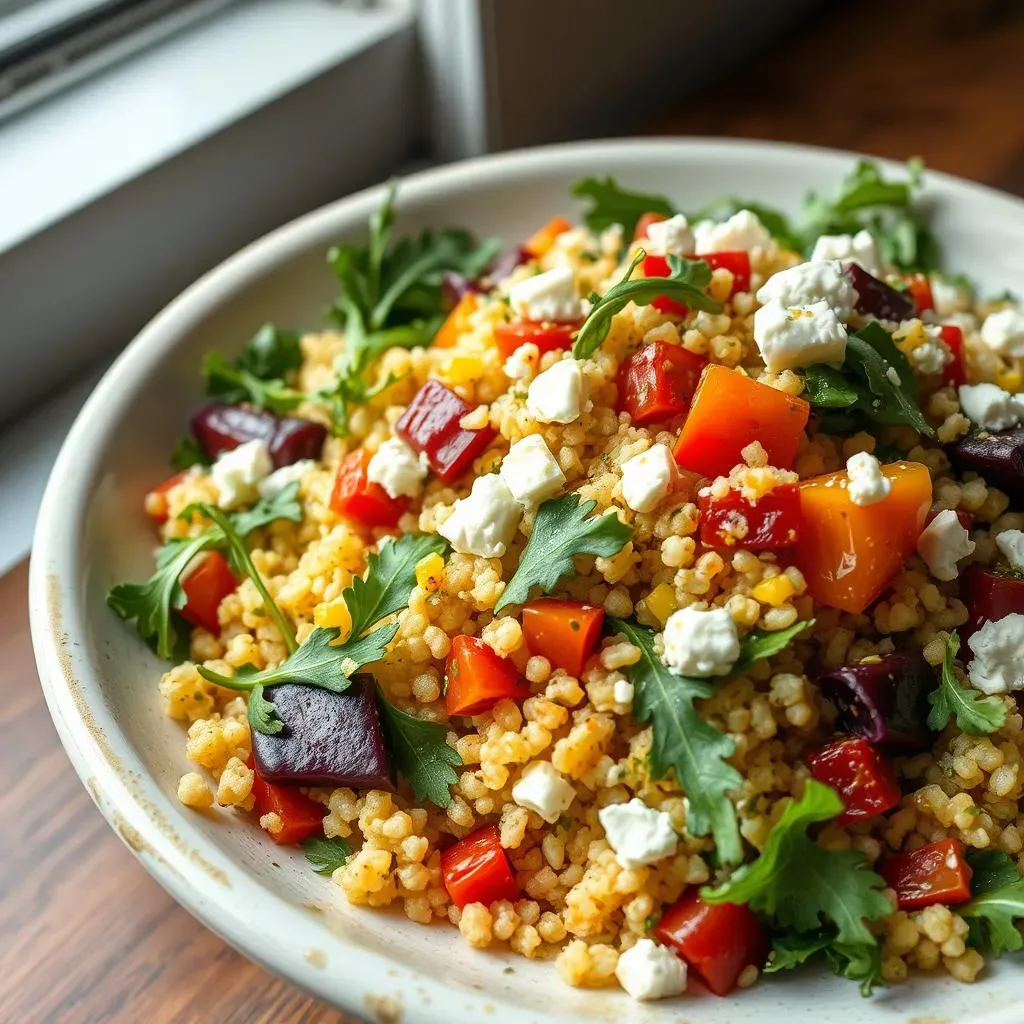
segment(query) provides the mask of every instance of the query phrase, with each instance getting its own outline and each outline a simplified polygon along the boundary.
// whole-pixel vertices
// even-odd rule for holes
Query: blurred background
[[[0,0],[0,576],[24,559],[48,469],[74,415],[108,362],[175,294],[243,245],[299,214],[396,173],[488,152],[587,137],[666,134],[752,137],[854,149],[899,160],[921,155],[927,165],[1024,195],[1024,0],[849,0],[314,0]],[[96,814],[59,750],[34,685],[24,608],[24,564],[0,580],[0,603],[14,610],[0,633],[0,664],[6,665],[10,692],[0,704],[0,742],[33,767],[30,831],[45,852],[0,840],[0,889],[17,895],[0,902],[0,936],[26,936],[16,950],[0,948],[0,1020],[324,1021],[341,1019],[242,959],[186,915],[143,873]],[[115,945],[105,939],[117,907],[132,908]],[[80,967],[96,949],[108,950],[101,967]]]

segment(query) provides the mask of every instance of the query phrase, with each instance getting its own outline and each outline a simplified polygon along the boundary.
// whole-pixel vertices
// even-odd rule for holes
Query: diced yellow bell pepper
[[[480,378],[483,374],[483,365],[481,360],[474,356],[454,356],[445,364],[443,372],[447,382],[455,384],[472,382]]]
[[[426,592],[431,593],[439,589],[443,581],[444,561],[438,553],[431,553],[423,558],[416,566],[415,573],[418,585]]]
[[[751,592],[751,596],[760,603],[774,607],[778,607],[795,594],[796,588],[788,576],[781,574],[770,579],[763,581],[755,586]]]
[[[998,386],[1009,392],[1014,393],[1018,392],[1022,390],[1022,375],[1019,369],[1015,367],[1010,367],[1005,369],[1001,369],[997,372],[996,379]]]
[[[648,609],[663,625],[676,608],[676,601],[674,589],[668,583],[661,583],[655,587],[647,597],[645,602]]]
[[[341,631],[340,638],[345,640],[352,626],[351,614],[343,597],[338,597],[332,601],[319,603],[314,610],[314,624],[321,628],[337,627]]]

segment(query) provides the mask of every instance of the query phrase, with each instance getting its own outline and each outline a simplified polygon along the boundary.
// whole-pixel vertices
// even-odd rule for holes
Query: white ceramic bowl
[[[636,1005],[620,992],[579,992],[563,986],[550,965],[469,950],[451,927],[414,925],[401,916],[350,908],[334,885],[313,873],[299,854],[269,844],[257,826],[226,814],[220,822],[182,807],[175,797],[177,779],[187,769],[181,727],[161,714],[156,688],[163,666],[103,602],[113,581],[148,576],[155,537],[142,509],[143,495],[166,474],[166,457],[202,396],[198,365],[205,350],[237,348],[264,321],[315,327],[336,287],[323,257],[331,242],[360,237],[383,192],[377,187],[323,208],[256,242],[199,281],[156,318],[130,345],[101,382],[71,430],[54,469],[36,530],[30,588],[32,634],[46,698],[68,755],[105,816],[159,882],[196,916],[242,952],[330,1003],[379,1019],[425,1024],[486,1020],[498,1024],[579,1020],[726,1024],[743,1016],[768,1024],[807,1022],[1009,1022],[1021,1020],[1024,977],[1006,960],[971,988],[942,977],[917,980],[862,1001],[854,985],[815,971],[769,980],[728,1000],[699,994],[662,1004]],[[585,174],[613,174],[630,187],[667,194],[689,209],[725,193],[796,209],[807,188],[828,189],[852,166],[852,154],[762,143],[713,140],[650,140],[569,145],[490,157],[411,176],[400,189],[398,230],[457,224],[514,241],[556,213],[575,212],[568,185]],[[1024,202],[943,175],[929,174],[926,195],[952,268],[970,271],[991,293],[1024,280]]]

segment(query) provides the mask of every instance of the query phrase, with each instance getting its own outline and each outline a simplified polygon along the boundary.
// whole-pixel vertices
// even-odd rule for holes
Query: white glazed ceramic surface
[[[147,326],[104,377],[70,433],[55,467],[39,518],[30,579],[32,635],[46,698],[67,753],[104,815],[161,884],[195,915],[242,952],[327,1001],[371,1018],[413,1024],[487,1021],[495,1024],[570,1021],[727,1023],[746,1018],[769,1024],[888,1022],[1008,1024],[1022,1019],[1024,977],[1011,958],[989,969],[981,983],[965,987],[943,976],[915,980],[863,1001],[854,985],[815,971],[767,981],[729,1000],[698,993],[660,1004],[637,1005],[619,991],[572,991],[559,980],[552,965],[468,949],[451,927],[414,925],[401,915],[350,908],[333,883],[314,874],[299,853],[272,845],[256,825],[228,813],[217,820],[182,808],[175,796],[177,779],[187,768],[181,726],[162,716],[156,683],[165,667],[105,605],[103,596],[114,580],[144,578],[151,572],[154,532],[142,509],[143,495],[167,473],[166,457],[202,397],[198,363],[207,349],[235,350],[265,320],[314,328],[336,288],[323,254],[335,240],[364,236],[366,218],[383,197],[378,187],[319,210],[255,243],[198,282]],[[410,176],[400,191],[398,231],[454,224],[515,241],[554,214],[577,212],[568,188],[579,176],[612,174],[628,187],[667,194],[686,210],[728,193],[796,210],[806,189],[831,189],[856,158],[851,154],[771,144],[714,140],[653,140],[589,143],[499,155]],[[970,271],[990,294],[1024,280],[1024,202],[946,176],[929,174],[926,195],[951,268]]]

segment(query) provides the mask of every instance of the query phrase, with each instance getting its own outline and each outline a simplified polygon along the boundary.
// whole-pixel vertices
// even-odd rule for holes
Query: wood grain
[[[354,1020],[326,1008],[245,960],[195,921],[153,882],[100,817],[62,752],[41,698],[28,638],[24,565],[0,581],[0,779],[0,893],[0,1022],[128,1022],[155,1024],[354,1024]],[[800,27],[761,59],[649,127],[651,134],[737,135],[852,148],[899,159],[918,154],[930,165],[1024,195],[1024,5],[1012,2],[903,4],[873,1],[845,5]]]

